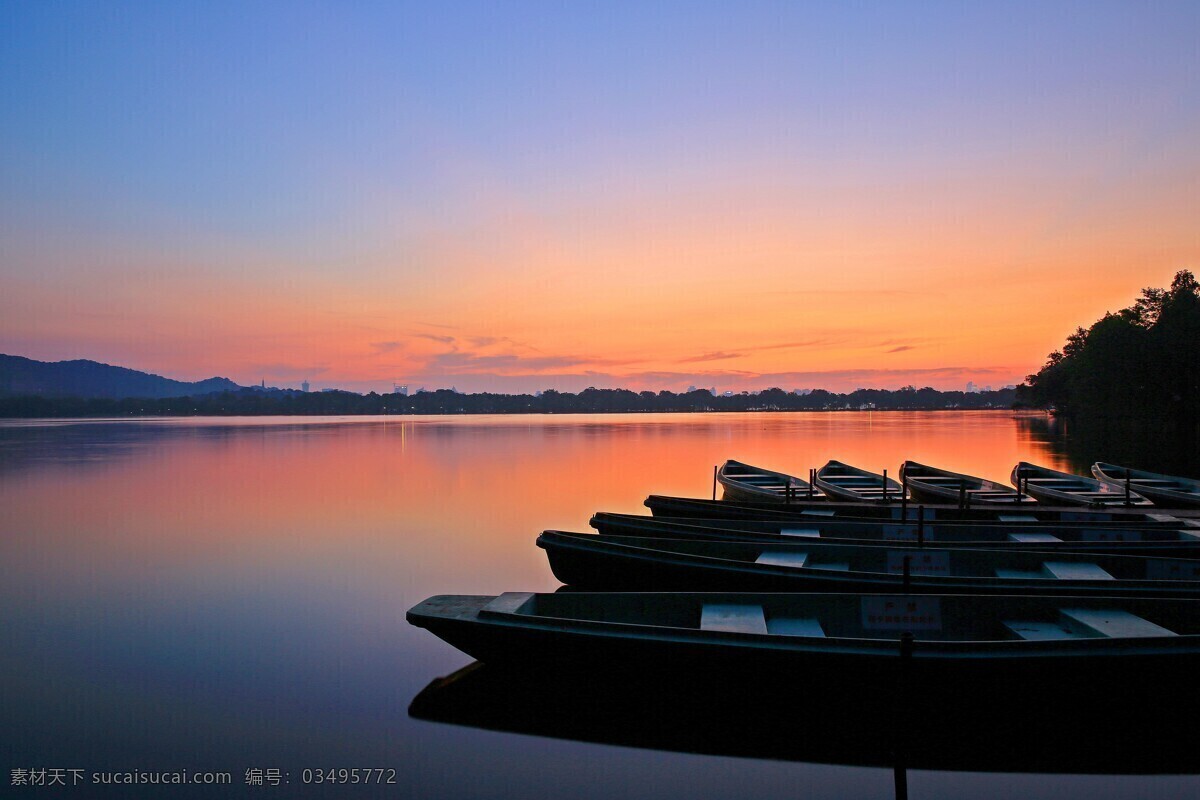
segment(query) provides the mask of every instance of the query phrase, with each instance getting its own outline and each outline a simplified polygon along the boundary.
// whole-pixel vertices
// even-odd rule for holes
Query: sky
[[[1200,262],[1200,3],[1179,3],[329,2],[0,2],[0,352],[44,360],[88,358],[189,381],[221,375],[242,383],[389,391],[393,383],[471,391],[579,390],[588,386],[680,391],[693,384],[723,390],[992,385],[1018,383],[1072,332]]]

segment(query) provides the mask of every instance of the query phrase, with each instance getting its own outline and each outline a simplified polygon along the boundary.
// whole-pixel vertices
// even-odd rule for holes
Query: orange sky
[[[159,19],[35,20],[16,15],[7,44],[12,125],[0,131],[7,188],[0,190],[0,351],[47,360],[89,358],[189,380],[223,374],[241,383],[388,390],[392,384],[505,391],[598,386],[681,390],[692,384],[728,389],[995,385],[1018,382],[1071,332],[1200,262],[1200,59],[1194,47],[1194,7],[1134,15],[1109,7],[1088,20],[1033,5],[1009,13],[975,8],[961,18],[927,9],[864,25],[851,11],[700,13],[674,38],[623,15],[605,34],[552,15],[538,22],[557,32],[540,51],[512,19],[514,40],[496,41],[483,17],[466,22],[423,13],[384,19],[348,14],[331,33],[300,26],[247,51],[234,81],[205,47],[239,41],[235,20],[157,36]],[[437,33],[428,43],[416,34],[402,54],[370,33],[390,24]],[[74,42],[67,51],[38,49],[52,33]],[[824,33],[799,50],[786,43],[816,31]]]

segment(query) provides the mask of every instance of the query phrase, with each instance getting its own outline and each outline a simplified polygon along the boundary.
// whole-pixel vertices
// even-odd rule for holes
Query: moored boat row
[[[811,482],[791,475],[731,460],[716,470],[714,488],[718,482],[727,501],[775,503],[810,502],[821,497],[837,502],[890,504],[912,502],[954,504],[964,508],[981,505],[1028,505],[1034,503],[1094,507],[1200,507],[1200,481],[1098,462],[1092,467],[1093,476],[1076,475],[1025,462],[1018,463],[1010,474],[1011,487],[991,480],[906,460],[900,467],[900,482],[888,477],[887,472],[878,473],[833,460],[810,472]]]
[[[485,663],[610,673],[624,669],[637,679],[706,670],[771,684],[834,674],[872,680],[895,669],[909,688],[982,687],[996,681],[1062,681],[1066,692],[1154,675],[1156,687],[1184,684],[1200,666],[1200,523],[1155,510],[1132,491],[1135,479],[1186,495],[1186,484],[1158,485],[1159,478],[1128,473],[1123,484],[1051,473],[1023,462],[1013,471],[1014,488],[905,461],[899,482],[833,461],[807,481],[730,460],[714,474],[727,498],[721,501],[649,496],[650,516],[597,512],[590,520],[597,533],[543,532],[537,540],[563,592],[433,597],[410,610],[408,619]],[[1050,491],[1074,496],[1073,504],[1043,505]]]

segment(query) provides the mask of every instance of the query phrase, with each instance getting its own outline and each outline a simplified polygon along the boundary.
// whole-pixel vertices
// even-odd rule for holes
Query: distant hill
[[[227,378],[217,377],[197,382],[182,382],[147,373],[88,360],[42,362],[22,357],[0,354],[0,396],[28,396],[96,398],[120,399],[125,398],[166,398],[201,395],[215,392],[236,391],[242,387]]]

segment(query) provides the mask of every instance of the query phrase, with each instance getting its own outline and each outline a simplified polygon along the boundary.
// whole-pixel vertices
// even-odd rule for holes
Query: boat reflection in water
[[[581,674],[518,671],[475,662],[451,675],[434,680],[412,700],[408,714],[417,719],[490,730],[586,742],[687,753],[893,769],[897,797],[907,797],[907,769],[983,772],[1080,774],[1200,774],[1192,738],[1177,733],[1192,729],[1199,704],[1194,699],[1168,695],[1147,703],[1144,691],[1136,703],[1123,703],[1121,687],[1089,697],[1065,696],[1051,687],[993,685],[964,696],[962,702],[928,702],[906,691],[904,673],[882,673],[877,685],[839,685],[836,677],[808,683],[801,674],[788,686],[682,675],[650,684],[594,670]]]

